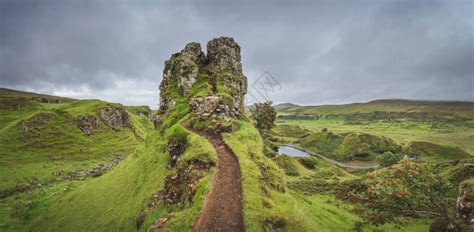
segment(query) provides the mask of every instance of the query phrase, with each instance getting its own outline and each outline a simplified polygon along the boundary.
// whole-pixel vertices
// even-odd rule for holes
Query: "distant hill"
[[[355,103],[339,105],[300,106],[289,103],[283,104],[284,108],[278,105],[275,107],[280,115],[330,115],[347,114],[362,113],[385,112],[418,112],[456,114],[459,116],[474,117],[474,102],[448,101],[436,101],[416,100],[394,99],[383,99],[381,100],[376,100],[365,103]]]
[[[4,88],[0,88],[0,97],[9,97],[16,98],[14,97],[28,98],[29,100],[33,100],[38,101],[44,103],[55,103],[70,102],[76,100],[76,99],[69,98],[56,96],[41,94],[29,92],[10,89]]]
[[[280,110],[284,110],[297,107],[299,107],[301,106],[296,104],[290,103],[281,103],[273,106],[277,111]]]

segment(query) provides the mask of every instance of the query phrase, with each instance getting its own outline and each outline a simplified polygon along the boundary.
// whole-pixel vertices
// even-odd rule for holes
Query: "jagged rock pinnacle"
[[[163,73],[163,79],[160,85],[160,114],[163,115],[173,108],[179,99],[185,99],[188,103],[188,110],[193,114],[193,118],[197,118],[200,120],[205,120],[209,118],[218,119],[224,119],[228,117],[242,117],[244,109],[244,97],[246,93],[247,83],[247,79],[243,74],[241,60],[240,47],[231,37],[221,37],[210,40],[207,44],[207,55],[203,52],[199,43],[194,42],[188,43],[180,53],[173,54],[171,58],[165,62],[165,67]]]

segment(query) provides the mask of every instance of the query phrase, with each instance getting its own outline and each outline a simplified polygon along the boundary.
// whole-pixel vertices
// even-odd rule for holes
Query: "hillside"
[[[415,141],[433,143],[460,148],[474,155],[474,145],[472,141],[474,137],[474,102],[466,102],[428,101],[406,100],[377,100],[366,103],[358,103],[342,105],[298,106],[278,110],[278,125],[295,125],[318,132],[324,129],[337,133],[345,133],[356,132],[384,136],[394,140],[403,146]]]
[[[212,176],[218,166],[218,156],[210,141],[182,126],[182,122],[191,122],[193,128],[209,128],[215,126],[226,131],[226,125],[232,125],[232,131],[224,132],[222,138],[238,161],[242,178],[242,215],[247,231],[307,229],[318,227],[333,231],[343,228],[350,228],[357,217],[348,211],[349,206],[340,209],[325,202],[332,197],[302,196],[286,189],[283,174],[275,164],[262,153],[264,146],[258,132],[241,113],[243,105],[227,102],[236,109],[225,111],[231,122],[222,121],[216,125],[214,121],[190,121],[194,114],[209,117],[206,111],[195,111],[191,113],[186,109],[189,102],[188,96],[204,97],[212,101],[213,92],[207,82],[192,85],[188,95],[183,96],[178,84],[177,74],[184,68],[182,64],[170,66],[172,75],[165,79],[161,98],[162,102],[174,102],[170,104],[161,104],[160,112],[154,120],[155,128],[148,116],[132,114],[138,109],[96,100],[73,100],[63,103],[42,103],[17,94],[14,99],[3,97],[2,120],[2,176],[5,180],[3,189],[14,189],[0,199],[0,218],[2,231],[26,231],[30,230],[47,231],[115,231],[152,230],[189,231],[203,206],[204,199],[214,187]],[[218,95],[232,101],[240,98],[228,97],[239,93],[226,88],[229,77],[223,76],[217,82]],[[180,55],[174,55],[167,64],[182,62],[187,50],[183,50]],[[311,213],[313,205],[323,208],[316,214]],[[225,43],[232,42],[224,38],[216,41]],[[113,159],[120,152],[120,160]],[[15,102],[14,107],[10,107],[9,102]],[[26,188],[17,188],[23,183]]]
[[[388,138],[364,133],[334,133],[330,130],[318,131],[286,124],[300,121],[280,120],[272,133],[259,131],[245,112],[244,99],[247,89],[247,80],[243,73],[239,46],[232,38],[222,37],[208,41],[206,54],[199,43],[190,43],[166,60],[160,90],[160,109],[155,113],[145,106],[130,107],[98,100],[78,100],[7,90],[2,90],[0,109],[0,157],[2,180],[0,200],[0,231],[206,231],[216,229],[223,231],[348,231],[356,229],[363,231],[428,231],[435,218],[423,216],[402,215],[395,221],[379,225],[363,223],[358,210],[362,205],[349,199],[353,191],[367,191],[367,180],[378,172],[386,172],[389,168],[354,170],[337,166],[324,159],[314,156],[297,158],[275,153],[283,142],[297,142],[310,148],[314,143],[335,145],[325,147],[317,146],[318,151],[330,153],[336,158],[344,161],[347,153],[363,159],[362,153],[371,157],[386,151],[399,151],[398,143]],[[428,167],[437,165],[444,170],[443,176],[452,179],[452,183],[470,189],[471,161],[464,155],[435,163],[419,162]],[[424,154],[439,150],[439,146],[432,146],[427,150],[415,142],[412,149]],[[449,189],[449,208],[455,207],[457,189]],[[39,102],[36,97],[53,99]]]
[[[16,90],[4,88],[0,88],[0,97],[3,98],[25,98],[31,100],[33,100],[44,103],[57,103],[70,102],[75,100],[75,99],[57,96],[53,96],[49,95],[35,93]]]
[[[291,103],[280,103],[282,104],[278,104],[274,105],[274,108],[278,111],[282,111],[294,108],[300,107],[301,106]]]
[[[450,114],[454,112],[457,116],[466,117],[474,118],[474,102],[439,101],[408,100],[400,99],[389,99],[387,100],[376,100],[365,103],[357,103],[338,105],[303,106],[293,105],[295,104],[287,103],[280,105],[276,105],[275,107],[282,115],[289,114],[312,115],[316,116],[319,115],[343,115],[359,113],[390,112],[423,113],[427,113]]]

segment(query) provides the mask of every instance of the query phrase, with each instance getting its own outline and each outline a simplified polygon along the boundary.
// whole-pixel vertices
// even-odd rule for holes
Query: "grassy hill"
[[[138,126],[134,126],[133,121],[142,119],[135,115],[126,113],[127,109],[122,105],[109,103],[98,100],[77,100],[22,92],[2,89],[0,93],[0,143],[2,147],[0,155],[2,181],[0,187],[1,191],[17,188],[21,189],[31,183],[51,182],[55,180],[87,169],[100,163],[111,164],[130,155],[143,137]],[[113,118],[118,114],[105,111],[108,110],[115,110],[126,115],[120,122]],[[129,123],[126,126],[121,123]],[[49,99],[47,102],[42,99]]]
[[[53,103],[59,103],[75,101],[75,99],[57,96],[53,96],[44,94],[40,94],[31,92],[20,91],[11,89],[4,88],[0,88],[0,97],[5,98],[25,98],[29,100],[34,100],[39,102],[48,103],[48,102]]]
[[[388,99],[386,100],[376,100],[365,103],[357,103],[338,105],[303,106],[296,105],[289,103],[285,103],[274,107],[283,114],[319,115],[344,115],[358,113],[389,112],[416,112],[437,113],[441,114],[445,113],[450,114],[454,112],[456,115],[474,118],[474,102],[434,101],[413,100],[395,99]]]

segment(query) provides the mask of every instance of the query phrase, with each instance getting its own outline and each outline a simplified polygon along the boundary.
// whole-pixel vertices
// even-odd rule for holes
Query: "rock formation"
[[[202,52],[200,44],[194,42],[187,44],[183,50],[179,53],[173,54],[171,58],[165,62],[165,67],[163,73],[163,79],[160,85],[160,104],[159,113],[155,121],[155,126],[159,126],[163,116],[168,114],[175,106],[178,102],[181,104],[187,104],[186,108],[191,112],[191,120],[198,120],[203,121],[210,119],[217,121],[227,121],[232,117],[237,118],[243,116],[244,106],[244,97],[246,93],[247,83],[246,77],[243,75],[240,52],[240,46],[235,42],[233,38],[225,37],[221,37],[209,41],[207,45],[207,55]]]
[[[101,128],[101,124],[99,121],[99,119],[108,127],[112,129],[123,128],[133,128],[132,122],[130,121],[129,116],[126,110],[120,107],[110,105],[106,107],[101,109],[100,112],[96,115],[80,116],[76,121],[77,126],[83,133],[88,136],[92,134],[97,130]]]
[[[97,118],[98,117],[92,116],[94,115],[91,115],[87,116],[81,116],[77,121],[77,127],[86,135],[91,135],[94,131],[95,130],[100,128],[100,124]]]
[[[109,106],[109,107],[101,109],[99,117],[107,126],[112,128],[113,127],[117,126],[127,128],[132,128],[132,124],[130,121],[129,116],[125,109],[118,107],[113,106]]]
[[[460,184],[459,191],[459,195],[456,202],[456,207],[458,212],[458,216],[468,224],[474,224],[474,194],[472,184],[469,182],[465,182]]]

